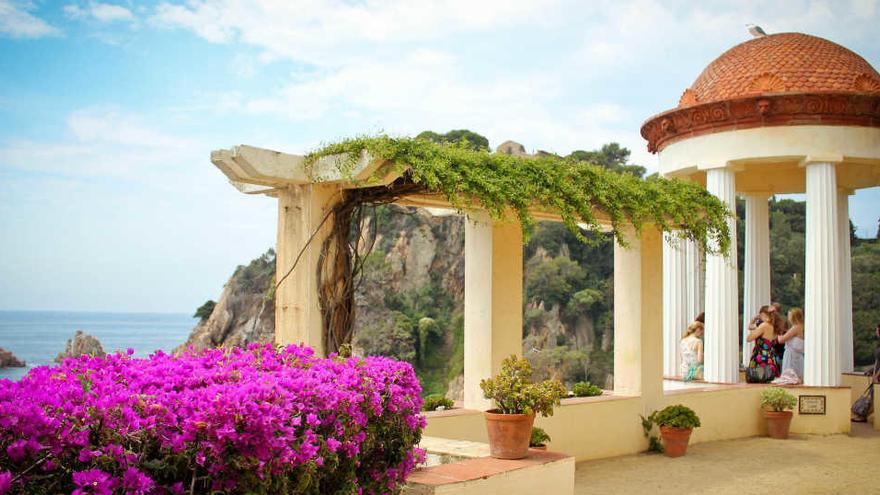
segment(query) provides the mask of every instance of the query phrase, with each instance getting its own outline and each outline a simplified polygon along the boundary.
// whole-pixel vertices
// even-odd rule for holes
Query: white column
[[[704,304],[705,274],[703,263],[703,256],[702,249],[693,241],[685,241],[686,259],[687,308],[688,322],[693,321],[697,315],[705,310]]]
[[[738,297],[736,235],[736,220],[734,214],[727,220],[731,238],[731,246],[727,258],[720,254],[706,254],[705,317],[704,377],[709,382],[738,383]],[[735,212],[735,173],[727,167],[707,170],[707,190],[721,200],[729,207],[731,212]]]
[[[748,365],[753,344],[747,341],[750,321],[757,313],[758,309],[762,306],[770,303],[770,263],[769,240],[769,194],[760,193],[745,195],[745,255],[744,266],[743,317],[742,327],[743,329],[742,358],[743,365]]]
[[[664,241],[662,249],[663,263],[663,372],[664,376],[680,376],[680,365],[679,342],[683,330],[694,315],[688,315],[685,241],[678,238],[673,234],[667,233],[664,237]]]
[[[852,289],[852,279],[850,233],[848,202],[850,191],[843,189],[839,189],[837,198],[838,212],[838,230],[840,270],[840,302],[839,306],[840,318],[840,367],[842,372],[852,372],[854,368],[853,345]]]
[[[663,365],[660,349],[662,345],[662,316],[664,312],[662,292],[663,283],[662,250],[662,236],[653,226],[646,226],[638,238],[630,228],[626,236],[629,243],[629,248],[622,248],[615,242],[614,251],[614,395],[641,395],[643,409],[646,414],[660,407],[663,397],[662,373]]]
[[[480,211],[468,215],[465,227],[464,359],[464,407],[470,409],[486,410],[492,407],[491,402],[483,398],[479,384],[481,380],[499,374],[501,361],[512,354],[522,355],[522,337],[523,249],[521,228],[519,222],[509,221],[496,222],[492,220],[487,213]]]
[[[836,169],[833,163],[818,162],[806,164],[806,194],[807,198],[806,217],[805,311],[805,359],[804,384],[812,386],[838,386],[841,380],[839,362],[840,356],[839,267],[838,253],[840,232],[838,228]]]

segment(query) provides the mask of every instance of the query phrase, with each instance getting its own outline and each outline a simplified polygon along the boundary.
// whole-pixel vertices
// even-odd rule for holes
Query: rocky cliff
[[[376,237],[370,253],[362,253],[366,258],[362,280],[356,292],[356,315],[353,344],[356,354],[382,354],[413,362],[427,393],[446,393],[453,398],[460,398],[463,361],[464,218],[451,212],[388,205],[377,208],[367,219],[363,232]],[[593,287],[608,274],[600,273],[591,278],[589,260],[605,263],[607,259],[584,247],[562,228],[539,228],[526,248],[525,284],[524,353],[532,362],[539,377],[554,376],[569,382],[588,378],[604,386],[610,378],[610,326],[603,303],[607,298],[603,291]],[[245,267],[239,267],[226,285],[212,313],[197,325],[187,343],[198,348],[235,345],[272,340],[274,333],[274,307],[271,296],[274,268],[274,253],[270,252]]]
[[[225,285],[220,298],[207,318],[203,318],[192,331],[187,341],[174,351],[178,352],[191,347],[197,350],[207,348],[223,346],[242,346],[252,342],[271,342],[274,337],[274,301],[271,290],[274,284],[275,258],[274,250],[270,250],[245,266],[239,266]]]
[[[11,352],[5,349],[0,348],[0,369],[10,367],[25,367],[26,363],[18,358]]]
[[[85,355],[103,357],[107,355],[98,339],[91,335],[85,333],[81,330],[77,330],[72,340],[68,339],[66,345],[65,350],[55,358],[55,363],[60,363],[67,358],[75,358]]]

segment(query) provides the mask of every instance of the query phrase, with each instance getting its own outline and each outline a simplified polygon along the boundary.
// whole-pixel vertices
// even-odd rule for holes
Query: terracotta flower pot
[[[779,412],[775,411],[768,411],[764,410],[764,416],[767,421],[768,434],[771,438],[778,439],[787,439],[789,435],[790,425],[793,415],[792,411],[783,411]]]
[[[679,457],[685,455],[688,445],[689,439],[693,430],[692,428],[679,428],[660,426],[661,436],[663,440],[664,452],[668,457]]]
[[[485,411],[491,457],[503,459],[519,459],[528,455],[531,430],[536,415],[516,414],[501,414],[496,412],[497,410]]]

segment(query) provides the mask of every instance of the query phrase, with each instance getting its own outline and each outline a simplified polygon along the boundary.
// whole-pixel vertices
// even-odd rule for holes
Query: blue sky
[[[275,200],[238,194],[209,162],[210,150],[244,143],[301,154],[324,142],[359,133],[415,134],[423,130],[471,129],[486,135],[493,146],[512,138],[529,148],[565,153],[617,141],[633,150],[633,160],[654,170],[657,159],[648,153],[637,131],[645,118],[674,106],[705,65],[726,49],[749,38],[744,25],[755,22],[769,32],[799,31],[826,37],[855,51],[880,68],[880,45],[875,37],[880,11],[877,1],[678,2],[672,1],[447,1],[330,2],[289,0],[174,2],[0,0],[0,280],[0,309],[43,309],[190,312],[207,298],[216,298],[231,271],[275,243]],[[851,198],[852,217],[863,236],[876,234],[880,190],[872,188]]]

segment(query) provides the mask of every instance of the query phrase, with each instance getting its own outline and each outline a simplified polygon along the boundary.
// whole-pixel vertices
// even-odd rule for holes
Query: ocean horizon
[[[66,342],[79,330],[94,336],[99,340],[107,354],[133,348],[137,357],[145,357],[158,350],[169,351],[185,342],[198,319],[184,313],[136,313],[61,311],[0,311],[0,346],[26,362],[27,367],[0,369],[0,379],[18,380],[34,367],[54,364],[55,357],[65,349]]]

